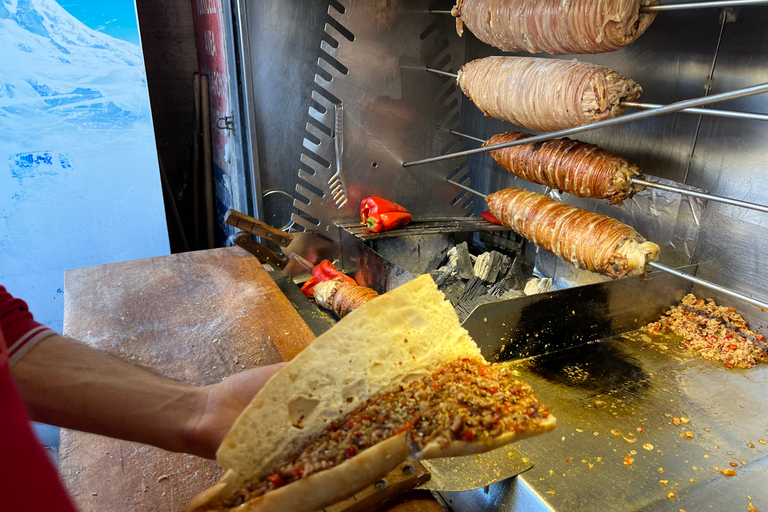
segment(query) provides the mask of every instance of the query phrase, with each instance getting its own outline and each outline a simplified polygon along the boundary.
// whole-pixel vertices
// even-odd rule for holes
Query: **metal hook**
[[[216,119],[216,128],[227,131],[228,130],[234,132],[234,116],[227,116]]]

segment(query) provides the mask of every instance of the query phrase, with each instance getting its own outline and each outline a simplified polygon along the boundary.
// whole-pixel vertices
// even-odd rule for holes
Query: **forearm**
[[[153,445],[173,451],[198,452],[189,430],[190,421],[205,405],[207,388],[200,388],[166,379],[130,365],[110,356],[56,335],[47,338],[27,353],[12,369],[12,376],[34,420],[60,426]]]

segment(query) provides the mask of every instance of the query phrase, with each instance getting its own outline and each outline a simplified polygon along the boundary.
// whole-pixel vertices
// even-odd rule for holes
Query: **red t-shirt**
[[[13,297],[0,285],[0,497],[1,509],[6,510],[23,510],[27,512],[74,512],[75,509],[62,485],[50,460],[33,434],[28,414],[11,379],[10,365],[16,362],[33,346],[54,332],[35,322],[25,303]]]

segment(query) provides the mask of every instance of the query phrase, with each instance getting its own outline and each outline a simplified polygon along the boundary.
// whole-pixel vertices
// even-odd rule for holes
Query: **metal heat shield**
[[[651,272],[648,277],[640,276],[598,283],[480,305],[464,321],[463,326],[478,344],[485,358],[491,361],[505,361],[521,359],[566,349],[635,330],[657,319],[672,305],[680,301],[692,289],[692,283],[665,272]],[[695,267],[688,267],[689,273],[695,271]]]
[[[407,170],[402,167],[402,161],[463,148],[463,142],[447,132],[447,128],[458,128],[462,94],[452,78],[427,74],[425,66],[455,71],[465,62],[465,40],[456,37],[453,18],[428,13],[433,4],[424,0],[377,2],[278,0],[251,1],[238,0],[238,9],[243,35],[243,81],[249,85],[248,109],[253,153],[258,154],[258,168],[253,170],[264,191],[281,190],[293,197],[293,202],[280,193],[264,198],[264,220],[276,227],[294,221],[297,228],[316,231],[337,239],[335,224],[358,220],[360,199],[373,195],[391,198],[407,207],[416,218],[441,216],[460,217],[470,213],[475,202],[458,191],[444,179],[455,172],[462,162],[449,162],[427,168]],[[344,106],[344,147],[342,167],[348,188],[349,202],[338,210],[329,192],[328,181],[335,171],[333,106],[340,103]]]

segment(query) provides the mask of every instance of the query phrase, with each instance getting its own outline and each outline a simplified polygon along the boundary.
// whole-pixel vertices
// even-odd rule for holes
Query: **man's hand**
[[[256,368],[235,374],[220,383],[200,388],[198,405],[189,420],[186,435],[190,453],[214,459],[216,452],[224,437],[240,414],[249,404],[254,396],[279,369],[283,367],[286,363],[279,363],[274,365]]]
[[[217,384],[199,387],[163,378],[58,335],[52,335],[35,345],[10,371],[33,420],[69,428],[152,445],[171,451],[190,453],[212,458],[226,433],[253,397],[282,365],[262,367],[238,373]]]

